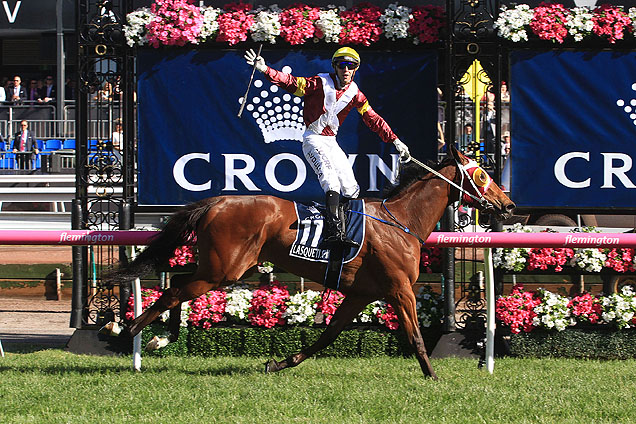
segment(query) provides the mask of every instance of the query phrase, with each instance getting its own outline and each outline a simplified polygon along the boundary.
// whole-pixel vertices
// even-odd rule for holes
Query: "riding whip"
[[[246,91],[242,99],[239,111],[237,116],[240,118],[244,109],[245,105],[247,102],[248,93],[252,83],[256,68],[257,61],[256,59],[260,56],[262,48],[262,44],[259,44],[259,46],[258,51],[256,56],[251,74]]]

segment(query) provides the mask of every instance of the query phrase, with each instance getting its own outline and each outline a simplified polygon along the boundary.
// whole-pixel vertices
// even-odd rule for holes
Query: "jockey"
[[[245,54],[246,62],[264,74],[269,81],[295,95],[304,97],[304,122],[306,126],[302,147],[305,157],[317,175],[322,189],[326,192],[327,222],[327,235],[324,241],[325,247],[340,244],[357,247],[357,243],[346,236],[344,217],[340,206],[340,194],[346,198],[358,198],[360,189],[347,156],[336,141],[337,130],[353,107],[361,114],[363,122],[386,143],[393,143],[403,162],[410,158],[408,147],[398,139],[384,119],[373,110],[366,97],[353,80],[360,63],[360,55],[353,49],[346,46],[337,50],[332,57],[333,73],[324,73],[309,77],[296,77],[279,71],[267,66],[263,58],[250,49]]]

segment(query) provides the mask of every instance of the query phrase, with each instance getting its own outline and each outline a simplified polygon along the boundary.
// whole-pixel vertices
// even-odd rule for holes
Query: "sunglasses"
[[[349,70],[353,70],[357,69],[359,65],[357,63],[348,61],[341,61],[336,64],[337,67],[342,70],[348,69]]]

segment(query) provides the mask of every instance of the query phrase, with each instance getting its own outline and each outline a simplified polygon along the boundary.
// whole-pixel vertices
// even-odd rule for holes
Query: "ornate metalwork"
[[[446,143],[456,142],[465,153],[476,160],[500,181],[501,159],[499,137],[501,125],[500,111],[501,103],[497,90],[492,89],[500,86],[502,71],[502,50],[496,36],[493,24],[499,7],[499,1],[461,0],[447,0],[447,7],[449,19],[447,30],[449,35],[445,45],[444,68],[445,81],[442,88],[446,105]],[[444,278],[454,284],[459,281],[459,298],[445,305],[453,316],[453,327],[446,330],[461,330],[476,347],[484,332],[485,314],[485,291],[483,281],[483,259],[481,249],[453,249],[453,255],[446,255],[447,260],[454,262],[444,267],[453,274]],[[491,224],[474,210],[458,206],[453,209],[451,223],[447,228],[454,231],[492,231]],[[469,124],[475,131],[473,142],[464,142],[469,137],[463,137],[464,127]],[[465,95],[470,87],[485,87],[486,92],[493,90],[493,96],[474,89],[471,96]],[[454,287],[446,292],[455,291]]]
[[[108,230],[131,228],[131,222],[122,222],[120,215],[122,206],[131,202],[134,190],[131,170],[126,170],[126,166],[132,165],[132,147],[125,141],[132,136],[133,113],[134,107],[131,103],[134,80],[131,51],[125,44],[123,25],[125,14],[132,6],[131,1],[119,0],[77,0],[78,80],[79,94],[76,111],[76,198],[74,212],[74,228]],[[77,247],[74,253],[74,312],[79,301],[83,308],[81,325],[99,325],[120,315],[120,292],[126,292],[115,285],[102,282],[101,273],[115,263],[119,255],[115,247],[95,246],[91,248]]]

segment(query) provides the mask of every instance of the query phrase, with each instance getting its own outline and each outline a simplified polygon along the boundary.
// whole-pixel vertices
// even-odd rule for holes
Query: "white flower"
[[[516,42],[529,40],[528,39],[526,28],[530,23],[533,17],[533,12],[527,4],[521,4],[512,9],[509,9],[505,6],[501,6],[501,10],[498,17],[493,26],[498,29],[498,35],[503,38]]]
[[[203,16],[203,24],[198,39],[202,42],[208,41],[212,41],[216,35],[218,31],[219,27],[217,20],[218,17],[223,10],[209,6],[202,6],[200,10]]]
[[[554,328],[559,331],[563,331],[568,326],[575,325],[576,321],[571,316],[568,306],[569,300],[565,297],[541,288],[537,290],[542,300],[543,301],[532,310],[538,315],[533,318],[533,325],[537,327],[541,326],[550,329]]]
[[[253,295],[252,291],[249,289],[247,285],[237,285],[228,287],[228,292],[226,298],[226,312],[229,316],[242,321],[247,319],[251,302]]]
[[[146,36],[146,25],[150,23],[156,16],[151,12],[149,8],[144,7],[128,14],[126,18],[128,24],[124,26],[124,32],[127,43],[131,48],[135,45],[143,45],[148,43]]]
[[[283,312],[282,317],[286,319],[288,324],[304,324],[309,325],[313,323],[316,312],[316,304],[320,299],[320,292],[309,290],[292,295],[287,303],[287,309]]]
[[[572,264],[577,267],[585,270],[589,272],[600,272],[604,265],[607,257],[600,249],[588,248],[586,249],[577,249],[572,260]]]
[[[267,42],[272,44],[276,44],[276,37],[280,35],[281,24],[280,23],[280,15],[281,9],[275,4],[268,9],[259,10],[255,18],[255,22],[250,28],[252,40],[259,42]]]
[[[586,36],[591,34],[594,25],[592,21],[593,14],[589,8],[584,6],[582,7],[577,7],[570,10],[570,14],[568,19],[565,23],[565,25],[568,30],[569,35],[573,36],[576,41],[581,41]]]
[[[408,31],[409,25],[409,21],[412,17],[411,13],[412,9],[406,6],[398,6],[397,3],[391,3],[385,10],[379,19],[384,25],[384,35],[389,39],[393,41],[400,39],[404,39],[409,37]]]
[[[330,4],[326,10],[321,10],[319,13],[319,18],[315,23],[316,27],[323,33],[325,42],[330,43],[338,43],[340,39],[340,35],[342,28],[339,12],[346,8],[342,7],[339,8]]]

